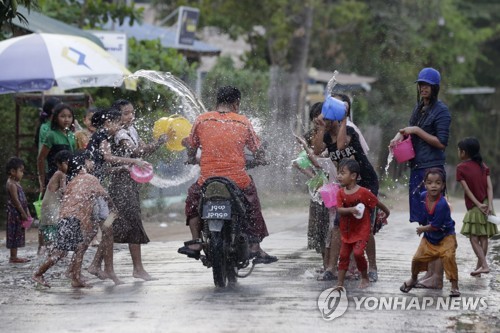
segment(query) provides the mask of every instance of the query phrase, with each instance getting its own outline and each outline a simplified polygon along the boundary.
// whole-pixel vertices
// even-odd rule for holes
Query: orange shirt
[[[260,141],[247,117],[233,112],[227,113],[221,113],[214,111],[201,114],[196,120],[193,126],[189,139],[189,143],[192,148],[201,148],[201,157],[200,162],[201,174],[197,184],[202,184],[207,178],[216,176],[227,177],[237,184],[242,189],[248,187],[251,180],[245,169],[245,163],[244,148],[247,147],[251,152],[255,152],[260,146]]]

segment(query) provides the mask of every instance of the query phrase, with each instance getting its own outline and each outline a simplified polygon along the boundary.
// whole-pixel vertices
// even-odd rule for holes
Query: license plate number
[[[202,214],[202,219],[212,219],[231,220],[231,206],[229,201],[220,201],[214,202],[208,201],[203,205]]]

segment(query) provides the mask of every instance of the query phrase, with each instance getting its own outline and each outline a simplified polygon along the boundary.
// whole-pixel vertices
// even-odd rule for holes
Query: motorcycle
[[[199,258],[207,268],[212,268],[214,285],[223,288],[230,284],[236,283],[238,278],[245,278],[251,274],[255,265],[259,262],[258,258],[252,258],[249,249],[250,240],[247,231],[248,220],[246,199],[241,189],[228,178],[220,177],[211,177],[206,180],[202,186],[202,196],[200,204],[200,214],[202,225],[202,235],[201,242],[204,254]],[[264,165],[268,162],[247,159],[247,169],[260,165]],[[247,267],[248,271],[242,273]]]

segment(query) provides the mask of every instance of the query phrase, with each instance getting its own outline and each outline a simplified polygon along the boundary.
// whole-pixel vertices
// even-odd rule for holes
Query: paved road
[[[224,290],[214,289],[211,272],[198,262],[176,254],[180,241],[152,242],[143,248],[144,264],[157,281],[144,282],[132,278],[130,259],[127,248],[119,245],[115,250],[116,271],[127,284],[115,287],[111,282],[92,279],[93,289],[76,290],[69,287],[69,281],[61,277],[64,265],[59,265],[47,277],[52,283],[52,289],[36,288],[29,279],[37,261],[21,266],[7,264],[5,248],[1,251],[0,266],[3,275],[0,281],[0,326],[2,332],[255,332],[362,332],[440,332],[445,331],[500,332],[499,305],[500,269],[495,265],[494,272],[481,278],[473,278],[468,275],[475,262],[468,240],[459,235],[458,261],[462,296],[484,297],[488,305],[487,309],[472,311],[457,310],[437,311],[432,309],[403,311],[356,309],[353,297],[421,297],[430,297],[436,301],[439,297],[448,295],[449,285],[446,281],[443,291],[415,289],[406,296],[398,288],[409,275],[410,261],[419,241],[405,214],[397,211],[392,215],[389,224],[377,237],[379,280],[364,291],[357,290],[357,281],[349,282],[346,287],[350,305],[344,315],[332,321],[324,321],[317,305],[317,300],[322,291],[333,286],[332,282],[316,282],[314,269],[320,265],[320,258],[315,252],[306,250],[306,213],[297,211],[287,213],[266,215],[272,235],[262,243],[266,250],[280,258],[279,262],[265,266],[258,266],[250,277],[240,280],[235,287]],[[456,212],[453,217],[460,222],[463,215]],[[493,241],[498,254],[500,241]],[[35,248],[26,247],[33,257]],[[94,252],[92,248],[86,256],[91,257]]]

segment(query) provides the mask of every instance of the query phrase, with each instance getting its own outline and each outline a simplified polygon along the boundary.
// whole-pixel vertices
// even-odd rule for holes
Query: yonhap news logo
[[[348,301],[346,291],[344,287],[338,287],[334,288],[330,288],[323,291],[318,298],[317,303],[320,311],[322,315],[323,319],[329,321],[339,317],[345,313],[347,309],[348,305]]]
[[[348,298],[345,288],[341,287],[330,288],[323,291],[318,298],[317,303],[323,319],[327,321],[330,321],[343,315],[347,310],[349,302],[354,302],[354,311],[423,311],[427,310],[434,311],[465,311],[469,310],[476,311],[481,311],[489,308],[485,297],[430,297],[426,296],[422,297],[406,297],[402,296],[378,297],[356,297]]]

